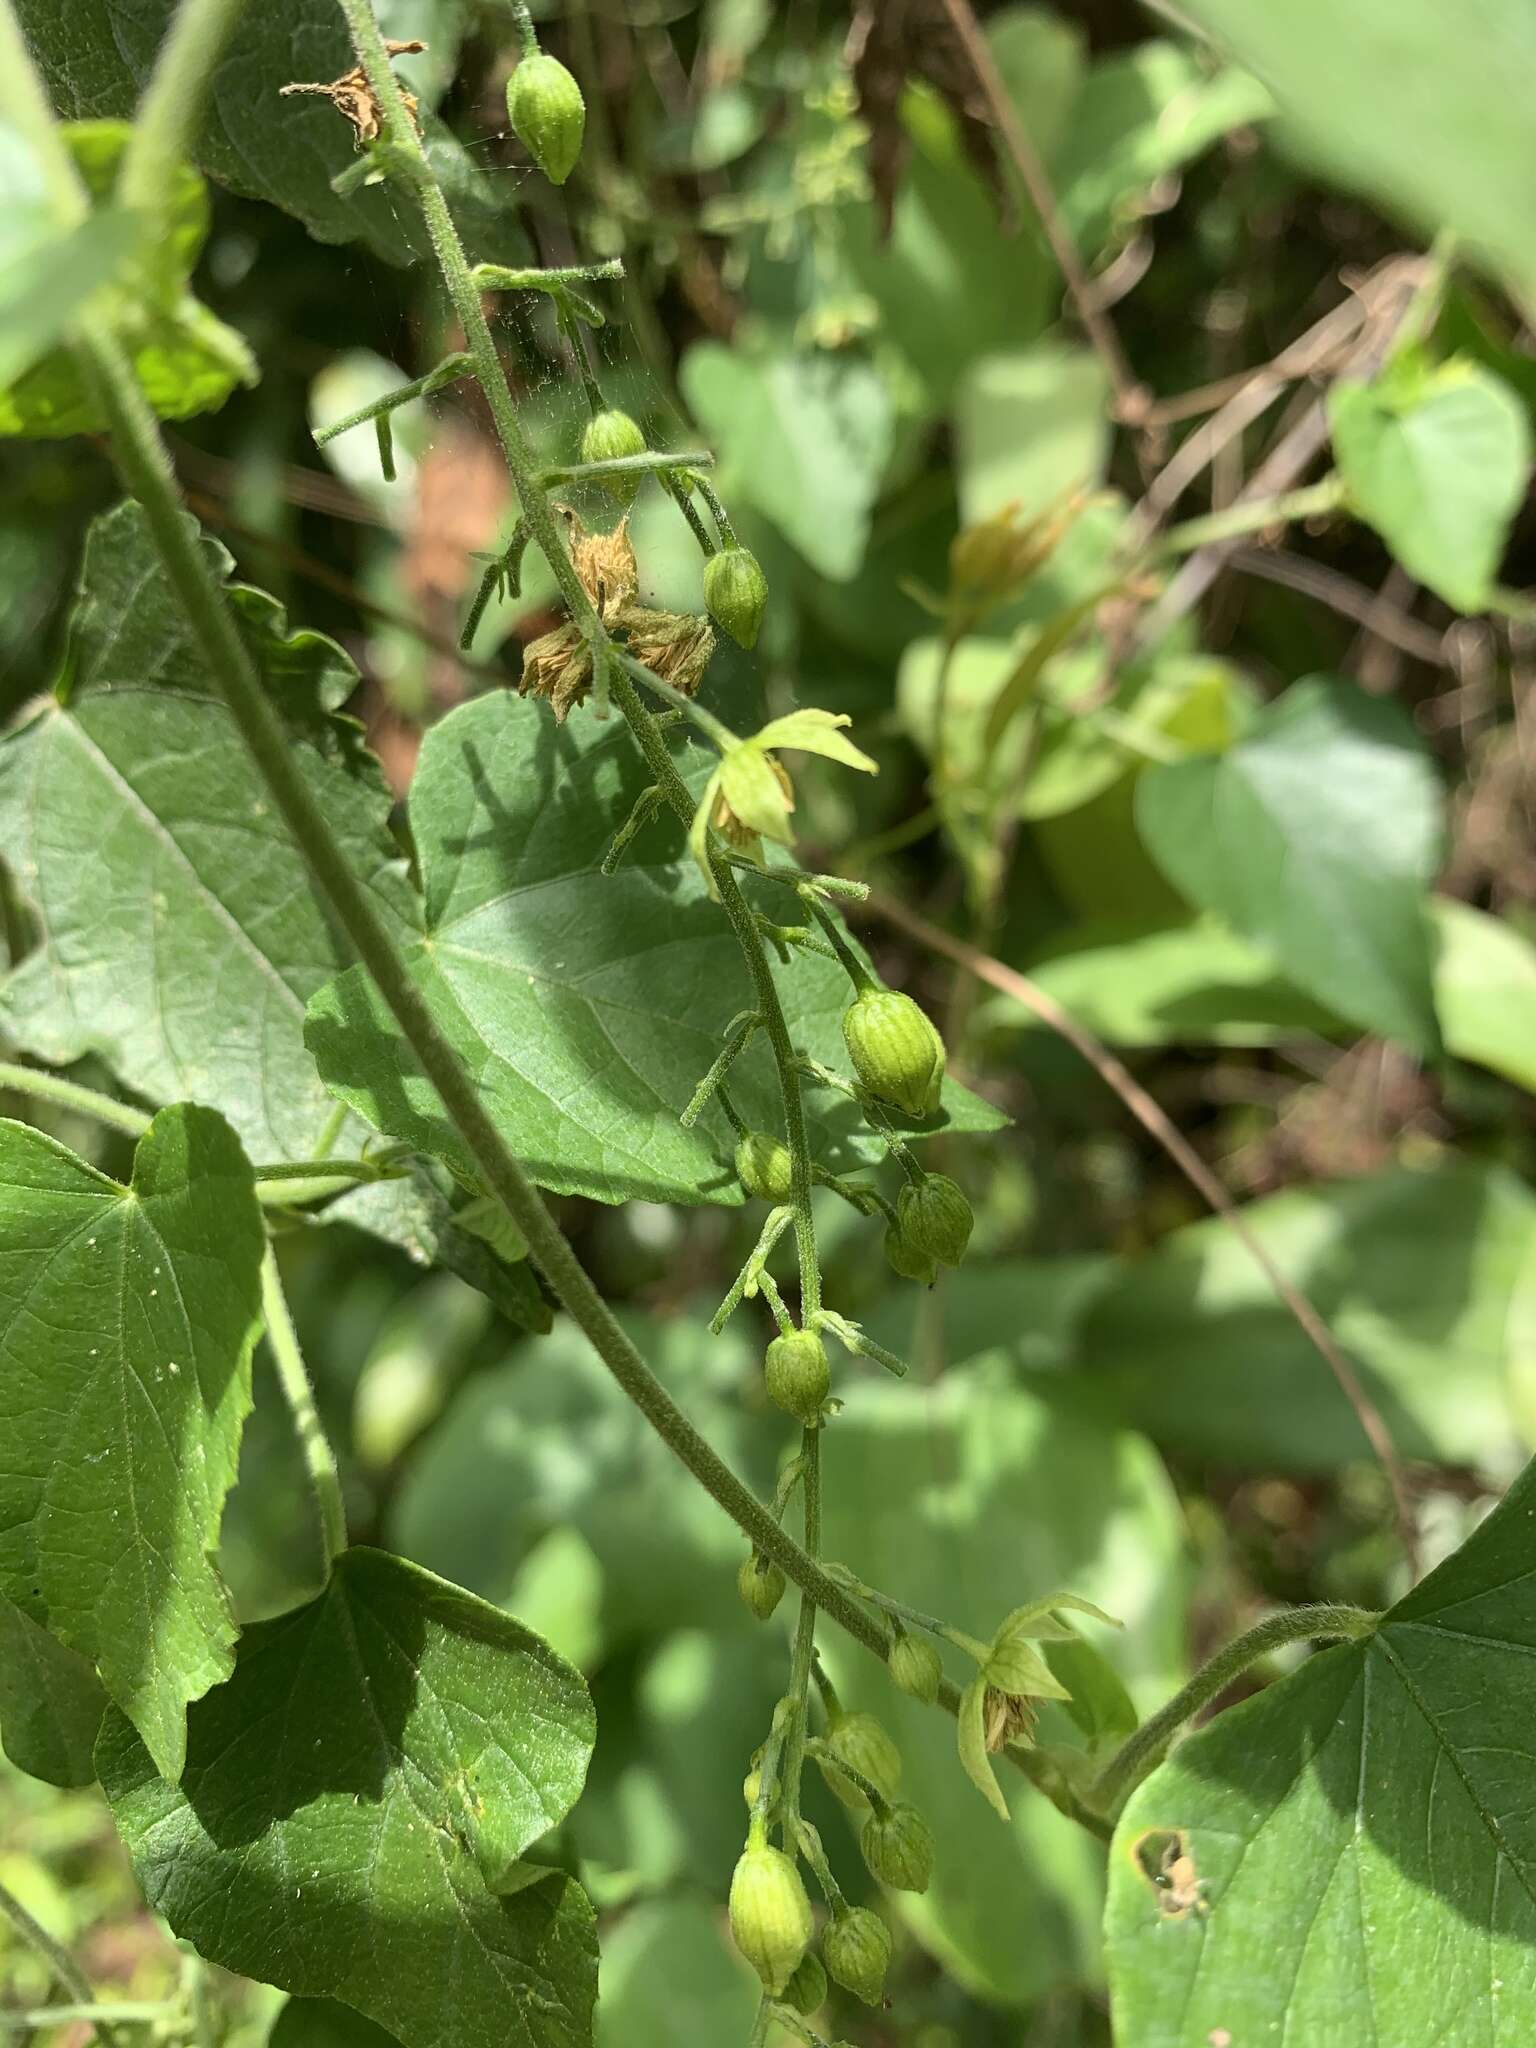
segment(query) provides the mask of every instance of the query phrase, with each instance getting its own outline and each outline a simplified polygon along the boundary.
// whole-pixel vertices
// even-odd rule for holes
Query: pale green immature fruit
[[[897,1199],[897,1211],[903,1233],[910,1243],[939,1263],[956,1267],[963,1261],[975,1220],[971,1205],[959,1185],[946,1174],[926,1175],[920,1184],[904,1186]]]
[[[745,649],[752,649],[757,639],[768,596],[767,580],[754,554],[739,546],[727,546],[709,559],[704,572],[704,591],[707,608],[717,624]]]
[[[884,1239],[884,1251],[889,1265],[901,1277],[916,1281],[926,1286],[932,1286],[936,1278],[936,1265],[934,1259],[915,1244],[898,1224],[887,1228]]]
[[[596,414],[589,421],[582,438],[580,454],[582,463],[602,462],[633,457],[647,452],[644,432],[631,416],[621,410],[609,409]],[[597,479],[612,496],[625,506],[632,502],[642,478],[635,474],[610,476]]]
[[[859,1080],[872,1095],[899,1108],[912,1118],[925,1118],[937,1111],[946,1058],[943,1040],[920,1006],[905,994],[867,986],[843,1015],[843,1032],[849,1055]]]
[[[900,1690],[930,1705],[937,1699],[942,1678],[942,1665],[938,1652],[926,1639],[904,1632],[893,1645],[888,1666],[892,1679]]]
[[[811,1906],[795,1865],[787,1855],[763,1842],[749,1840],[733,1872],[729,1898],[729,1919],[732,1936],[739,1951],[754,1968],[770,1994],[780,1996],[804,1957],[814,1930]]]
[[[839,1915],[827,1929],[822,1940],[822,1955],[827,1971],[832,1978],[867,2004],[876,2005],[881,2001],[892,1948],[890,1933],[878,1915],[866,1908],[852,1908]]]
[[[828,1993],[827,1974],[819,1958],[812,1952],[808,1952],[787,1983],[783,1995],[785,2001],[804,2016],[811,2016],[825,2003]]]
[[[817,1426],[830,1388],[830,1370],[824,1345],[813,1331],[797,1331],[775,1338],[768,1346],[765,1358],[765,1380],[770,1398],[780,1407],[807,1426]]]
[[[738,1591],[744,1603],[758,1620],[766,1622],[775,1611],[784,1593],[786,1582],[782,1570],[768,1558],[755,1551],[739,1568],[737,1580]]]
[[[862,1712],[846,1715],[828,1735],[825,1742],[830,1753],[870,1782],[881,1795],[888,1799],[894,1795],[902,1770],[901,1754],[891,1736],[873,1714]],[[865,1809],[869,1803],[863,1791],[832,1764],[823,1771],[829,1784],[843,1803],[856,1809]]]
[[[735,1169],[747,1195],[779,1204],[789,1201],[792,1192],[793,1164],[788,1147],[781,1141],[764,1132],[748,1132],[738,1143],[735,1154]]]
[[[542,51],[523,57],[507,85],[508,117],[514,131],[550,182],[562,186],[580,157],[585,125],[585,102],[576,79],[562,63]]]
[[[931,1829],[916,1808],[904,1801],[891,1806],[884,1814],[873,1814],[863,1828],[860,1847],[867,1866],[876,1878],[895,1889],[921,1893],[927,1890],[933,1870],[934,1844]]]

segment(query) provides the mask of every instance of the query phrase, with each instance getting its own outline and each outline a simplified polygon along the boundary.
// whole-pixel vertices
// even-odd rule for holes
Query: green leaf
[[[1181,12],[1210,33],[1271,90],[1283,117],[1279,131],[1302,161],[1426,229],[1450,228],[1479,260],[1529,295],[1536,291],[1536,220],[1527,201],[1536,184],[1536,137],[1527,114],[1536,92],[1536,55],[1527,0],[1481,0],[1474,22],[1437,0],[1353,0],[1344,33],[1336,0],[1289,0],[1283,8],[1239,0],[1181,0]]]
[[[985,1678],[978,1673],[966,1686],[960,1701],[957,1720],[957,1743],[959,1760],[967,1776],[986,1801],[1006,1823],[1010,1818],[1008,1806],[999,1786],[985,1738],[985,1709],[987,1686]]]
[[[974,524],[1016,502],[1027,521],[1075,492],[1099,482],[1108,452],[1107,379],[1100,359],[1089,351],[1047,342],[1015,353],[985,357],[972,364],[960,382],[955,401],[956,462],[962,525]]]
[[[720,454],[719,489],[728,503],[747,502],[774,525],[811,566],[838,582],[852,578],[862,560],[873,508],[892,445],[892,411],[885,381],[872,365],[855,356],[756,351],[706,341],[694,345],[683,359],[679,376],[685,397]]]
[[[191,155],[206,176],[244,196],[268,201],[294,216],[321,242],[362,241],[386,260],[402,265],[428,253],[415,207],[378,183],[339,197],[330,182],[356,162],[353,130],[326,102],[305,96],[281,97],[288,83],[330,82],[356,65],[340,11],[327,0],[264,0],[242,12],[214,74],[204,123]],[[131,118],[172,15],[175,0],[18,0],[19,23],[59,110],[69,118]],[[428,155],[477,258],[515,263],[527,248],[520,232],[501,207],[501,193],[440,121],[427,112],[422,119]],[[398,26],[407,37],[424,33],[419,6]]]
[[[526,1259],[527,1248],[499,1200],[450,1194],[451,1176],[427,1161],[415,1161],[406,1176],[364,1185],[330,1203],[324,1212],[327,1223],[349,1223],[403,1249],[417,1265],[442,1267],[487,1297],[515,1327],[540,1334],[551,1328],[552,1312]]]
[[[1328,1034],[1341,1028],[1333,1013],[1299,993],[1278,972],[1271,954],[1234,934],[1216,918],[1206,917],[1174,926],[1085,921],[1057,937],[1050,952],[1027,963],[1028,977],[1094,1035],[1118,1046],[1152,1046],[1178,1043],[1261,1046],[1306,1033]],[[987,1004],[984,1016],[991,1027],[1045,1028],[1033,1014],[1005,997]]]
[[[552,1530],[578,1532],[601,1568],[601,1647],[612,1658],[680,1626],[727,1632],[744,1616],[734,1577],[744,1552],[742,1534],[701,1488],[677,1486],[676,1458],[620,1394],[585,1338],[564,1320],[548,1339],[469,1381],[406,1470],[387,1525],[392,1546],[501,1605],[515,1601],[527,1563]],[[744,1414],[741,1392],[759,1366],[763,1337],[742,1321],[715,1337],[699,1317],[622,1318],[653,1369],[723,1457],[762,1493],[772,1494],[780,1437],[765,1413]]]
[[[102,209],[62,235],[58,229],[44,179],[31,149],[15,130],[0,125],[0,392],[5,390],[55,344],[89,295],[111,278],[140,239],[139,225],[121,211]]]
[[[1508,923],[1456,900],[1436,897],[1431,907],[1435,941],[1435,999],[1446,1048],[1458,1057],[1481,1064],[1536,1095],[1536,946]]]
[[[107,1699],[88,1661],[65,1645],[0,1592],[0,1735],[8,1759],[27,1773],[60,1787],[80,1786],[94,1782],[93,1749]]]
[[[1425,1172],[1396,1169],[1352,1181],[1290,1191],[1243,1207],[1243,1219],[1280,1268],[1313,1302],[1355,1364],[1405,1457],[1498,1468],[1513,1437],[1507,1381],[1514,1346],[1509,1316],[1536,1219],[1536,1199],[1513,1175],[1465,1159]],[[1218,1218],[1177,1229],[1148,1256],[1123,1264],[1086,1309],[1077,1339],[1083,1390],[1182,1455],[1257,1470],[1325,1471],[1368,1454],[1358,1423],[1330,1373],[1245,1248]]]
[[[185,1708],[229,1674],[235,1631],[223,1586],[210,1563],[250,1401],[250,1354],[260,1323],[259,1272],[265,1237],[249,1165],[221,1116],[184,1105],[160,1112],[136,1148],[132,1184],[125,1189],[27,1125],[0,1122],[0,1375],[7,1387],[7,1455],[0,1473],[0,1591],[96,1666],[109,1693],[141,1732],[158,1769],[174,1779],[185,1752]]]
[[[370,2020],[332,1999],[292,1997],[282,2006],[267,2038],[267,2048],[391,2048],[396,2038]]]
[[[256,363],[242,338],[187,292],[186,283],[207,234],[209,211],[204,181],[187,165],[178,168],[166,214],[146,245],[143,224],[128,221],[108,205],[130,130],[126,122],[96,121],[64,126],[62,135],[93,203],[105,207],[66,239],[32,250],[34,301],[40,294],[57,335],[95,283],[103,288],[92,304],[92,319],[111,322],[126,351],[147,401],[160,417],[180,419],[221,406],[236,384],[257,382]],[[21,349],[21,371],[0,375],[0,436],[61,437],[102,430],[105,424],[70,354],[61,348],[45,354],[30,346]],[[104,258],[112,258],[109,283],[101,267]],[[11,197],[0,182],[0,206]],[[12,287],[28,282],[11,274]],[[0,162],[13,169],[9,152]]]
[[[733,1015],[752,1000],[741,952],[669,818],[647,826],[613,877],[597,872],[616,820],[625,817],[646,782],[643,766],[623,724],[582,718],[557,729],[541,705],[502,691],[460,708],[427,734],[411,792],[411,827],[425,889],[425,934],[410,958],[419,983],[476,1078],[489,1113],[541,1186],[594,1199],[735,1203],[742,1199],[724,1118],[716,1109],[689,1130],[677,1121]],[[439,1157],[472,1184],[475,1169],[366,977],[355,969],[328,986],[312,1002],[307,1039],[331,1088],[381,1129]],[[831,961],[803,954],[776,977],[795,1045],[840,1069],[845,1062],[839,1021],[849,999],[846,975]],[[847,1104],[816,1090],[809,1103],[826,1164],[876,1157],[875,1145]],[[777,1085],[766,1045],[755,1043],[732,1069],[732,1090],[753,1127],[778,1129]],[[996,1128],[995,1113],[960,1089],[943,1098],[952,1128]],[[716,757],[692,753],[682,764],[696,787]]]
[[[1109,237],[1127,238],[1138,224],[1141,198],[1156,182],[1185,167],[1231,129],[1266,118],[1273,109],[1269,95],[1255,79],[1241,71],[1214,68],[1180,45],[1154,38],[1104,58],[1090,68],[1072,104],[1060,143],[1050,156],[1050,172],[1064,223],[1088,251],[1095,253]]]
[[[218,1104],[259,1164],[308,1157],[332,1106],[301,1040],[305,1001],[350,957],[313,896],[308,874],[191,639],[138,507],[127,503],[94,522],[88,538],[64,679],[40,712],[0,743],[0,838],[21,890],[38,909],[42,943],[0,982],[0,1020],[15,1043],[56,1064],[97,1052],[124,1083],[156,1103],[194,1098]],[[310,632],[288,636],[282,611],[266,594],[237,584],[228,587],[248,645],[334,832],[394,928],[402,930],[412,907],[388,824],[390,796],[355,727],[328,714],[357,678],[336,644]],[[218,542],[204,541],[210,567],[226,578],[234,564]]]
[[[1531,460],[1531,434],[1524,408],[1514,392],[1492,373],[1462,358],[1429,369],[1400,363],[1373,384],[1339,382],[1330,392],[1329,411],[1335,453],[1354,508],[1376,529],[1405,569],[1457,610],[1482,611],[1490,600],[1514,515],[1524,498]]]
[[[1529,1593],[1536,1472],[1529,1468],[1502,1505],[1432,1577],[1389,1611],[1374,1637],[1314,1655],[1299,1670],[1190,1736],[1133,1796],[1117,1828],[1106,1917],[1117,2037],[1143,2048],[1183,2048],[1224,2035],[1234,2043],[1286,2039],[1321,2048],[1436,2040],[1473,2048],[1530,2038],[1536,2023],[1536,1760],[1529,1708],[1534,1631]],[[1146,1864],[1170,1840],[1192,1861],[1186,1905],[1148,1880]]]
[[[165,1784],[122,1718],[109,1716],[96,1752],[102,1783],[150,1904],[209,1961],[306,1996],[340,1999],[412,2048],[589,2048],[596,1958],[592,1911],[576,1884],[519,1858],[570,1810],[584,1782],[596,1724],[584,1681],[536,1637],[471,1595],[385,1553],[355,1547],[336,1561],[328,1588],[312,1603],[243,1633],[232,1678],[193,1709],[183,1785]]]
[[[623,1918],[604,1942],[597,2038],[601,2048],[680,2048],[680,2044],[720,2044],[720,2048],[747,2040],[760,1999],[760,1985],[724,1937],[718,1911],[698,1897],[679,1897],[644,1903]]]
[[[1429,1055],[1439,1050],[1425,896],[1441,857],[1442,798],[1434,768],[1402,709],[1344,682],[1315,676],[1297,683],[1258,716],[1227,754],[1148,769],[1137,784],[1136,821],[1159,867],[1193,904],[1218,912],[1241,936],[1269,949],[1295,985],[1350,1020]]]

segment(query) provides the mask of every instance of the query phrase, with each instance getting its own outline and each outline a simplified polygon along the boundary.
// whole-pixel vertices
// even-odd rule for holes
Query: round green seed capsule
[[[556,185],[564,184],[580,155],[585,125],[585,104],[579,85],[569,70],[558,60],[540,51],[522,58],[507,85],[507,103],[510,125],[546,176]]]
[[[867,1866],[876,1878],[895,1889],[924,1893],[932,1876],[934,1845],[931,1829],[915,1807],[900,1801],[882,1814],[872,1814],[861,1832],[861,1850]]]
[[[738,1143],[735,1154],[736,1172],[743,1188],[749,1196],[777,1203],[788,1202],[792,1191],[793,1163],[788,1147],[768,1133],[748,1132]]]
[[[809,1427],[819,1423],[830,1386],[830,1372],[826,1351],[819,1337],[813,1331],[797,1331],[772,1339],[765,1356],[765,1375],[768,1394],[777,1405]]]
[[[828,1735],[825,1744],[833,1757],[848,1765],[888,1800],[893,1796],[900,1779],[902,1762],[896,1743],[874,1715],[864,1712],[846,1715]],[[829,1761],[823,1771],[829,1785],[843,1803],[857,1810],[868,1808],[868,1799],[862,1789]]]
[[[974,1223],[972,1207],[959,1185],[946,1174],[929,1174],[917,1185],[904,1186],[898,1197],[897,1208],[903,1234],[918,1249],[940,1263],[955,1267],[963,1260]]]
[[[850,1058],[860,1081],[873,1095],[900,1108],[911,1118],[925,1118],[937,1111],[946,1058],[942,1038],[919,1005],[903,993],[871,987],[864,988],[843,1016],[843,1032]]]
[[[889,1226],[884,1235],[884,1251],[889,1265],[901,1277],[916,1281],[926,1286],[932,1286],[936,1278],[936,1268],[934,1259],[915,1245],[900,1226]]]
[[[930,1705],[936,1700],[942,1679],[942,1666],[938,1651],[924,1638],[903,1631],[892,1646],[888,1667],[893,1680],[900,1690]]]
[[[810,1943],[814,1929],[811,1907],[795,1864],[788,1856],[762,1841],[749,1841],[734,1870],[729,1897],[729,1923],[736,1947],[757,1972],[769,1994],[779,1996],[797,1968]]]
[[[707,608],[719,626],[744,648],[752,649],[757,639],[768,596],[767,580],[754,554],[739,546],[727,546],[710,558],[704,571],[704,591]]]
[[[738,1591],[744,1603],[758,1620],[766,1622],[774,1613],[784,1593],[786,1582],[782,1571],[772,1560],[755,1551],[739,1568],[737,1579]]]
[[[876,2005],[881,2001],[892,1948],[890,1933],[881,1919],[868,1908],[856,1907],[839,1914],[822,1936],[822,1955],[829,1975],[867,2004]]]
[[[643,431],[630,415],[616,408],[595,414],[588,423],[582,438],[580,456],[583,464],[629,458],[645,453],[647,444]],[[609,493],[624,506],[633,501],[642,479],[637,473],[615,475],[598,479]]]

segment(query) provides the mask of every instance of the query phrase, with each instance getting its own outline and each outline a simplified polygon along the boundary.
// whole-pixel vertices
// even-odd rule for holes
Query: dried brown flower
[[[564,723],[571,709],[583,701],[590,688],[592,677],[592,653],[579,627],[568,621],[530,643],[524,654],[522,673],[518,683],[519,695],[545,698],[552,707],[557,723]]]
[[[326,96],[353,127],[357,148],[364,148],[378,140],[382,132],[382,109],[362,67],[357,66],[330,83],[291,83],[281,88],[278,96],[311,95]],[[390,56],[419,53],[428,46],[420,41],[387,40],[385,47]],[[413,122],[419,127],[418,100],[402,86],[401,98]]]
[[[634,600],[638,591],[638,567],[633,546],[629,539],[627,515],[611,533],[586,534],[577,515],[567,510],[565,515],[571,535],[571,559],[583,588],[605,625],[614,624],[620,611]]]
[[[707,617],[690,613],[676,613],[628,604],[612,621],[625,634],[630,653],[659,677],[690,697],[697,691],[715,647],[715,635]]]

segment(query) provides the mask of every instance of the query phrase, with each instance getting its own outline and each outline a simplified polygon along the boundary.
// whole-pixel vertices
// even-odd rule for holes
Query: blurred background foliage
[[[1536,394],[1517,303],[1476,266],[1426,294],[1411,258],[1436,224],[1479,238],[1499,199],[1468,168],[1433,206],[1346,62],[1310,119],[1200,41],[1127,0],[981,9],[993,57],[1100,311],[1152,407],[1129,409],[1063,301],[1063,279],[941,0],[839,8],[811,0],[579,0],[540,19],[588,93],[588,155],[564,192],[530,175],[504,125],[511,17],[495,0],[390,0],[385,29],[431,45],[400,69],[463,143],[505,251],[623,256],[627,279],[595,344],[602,388],[661,444],[715,447],[720,488],[773,587],[757,666],[725,649],[706,691],[738,728],[800,702],[851,712],[880,778],[801,779],[799,829],[813,863],[855,874],[1025,972],[1116,1050],[1187,1135],[1363,1372],[1407,1460],[1431,1561],[1473,1527],[1536,1441],[1531,1179],[1536,1160],[1536,742],[1522,695],[1533,647],[1518,607],[1462,618],[1364,523],[1325,520],[1243,537],[1188,603],[1162,572],[1127,592],[1113,552],[1187,437],[1277,358],[1269,402],[1189,476],[1181,516],[1223,511],[1317,420],[1329,381],[1379,364],[1416,283],[1431,355],[1487,370],[1524,416]],[[1007,1133],[942,1148],[979,1212],[970,1261],[929,1295],[892,1281],[869,1229],[830,1199],[823,1218],[833,1298],[917,1362],[905,1384],[858,1378],[829,1443],[827,1554],[984,1637],[1009,1606],[1066,1583],[1125,1620],[1111,1652],[1143,1710],[1269,1602],[1337,1598],[1379,1607],[1401,1588],[1385,1487],[1346,1401],[1251,1259],[1092,1070],[1029,1013],[885,925],[868,925],[881,971],[945,1019],[954,1068],[1014,1119]],[[736,1790],[783,1680],[784,1618],[759,1628],[735,1596],[740,1536],[623,1403],[571,1330],[521,1337],[483,1294],[343,1224],[303,1220],[282,1241],[284,1275],[346,1478],[352,1528],[511,1608],[589,1673],[601,1731],[591,1787],[562,1840],[604,1914],[604,2048],[744,2039],[756,1994],[724,1938],[723,1892],[743,1831]],[[198,291],[255,349],[263,382],[171,434],[191,503],[252,579],[353,652],[366,678],[354,706],[400,792],[425,725],[465,695],[504,686],[552,611],[537,568],[457,653],[458,620],[512,513],[488,424],[462,386],[398,416],[399,480],[383,484],[368,433],[313,448],[308,431],[432,365],[452,342],[440,295],[390,234],[327,245],[278,207],[220,189]],[[1317,908],[1301,941],[1257,942],[1233,904],[1180,893],[1138,784],[1162,763],[1227,755],[1296,679],[1322,670],[1369,697],[1418,765],[1401,803],[1438,876],[1424,1032],[1375,1026],[1368,992],[1319,957]],[[1026,1793],[1005,1830],[960,1776],[951,1728],[834,1644],[834,1679],[900,1733],[907,1790],[937,1826],[939,1871],[926,1898],[903,1897],[889,2012],[835,2007],[835,2033],[867,2048],[1094,2048],[1108,2039],[1100,1944],[1102,1852]],[[757,1226],[738,1212],[565,1203],[563,1221],[665,1382],[738,1471],[770,1491],[786,1433],[762,1400],[751,1310],[713,1339],[707,1319]],[[153,2032],[257,2043],[280,2002],[182,1958],[142,1912],[97,1793],[56,1793],[0,1766],[0,1875],[113,1998],[171,2002]],[[9,443],[0,513],[0,714],[53,684],[84,524],[114,493],[98,446]],[[309,1511],[285,1413],[262,1361],[224,1552],[242,1618],[278,1612],[310,1591]],[[944,657],[949,550],[959,530],[1015,505],[1024,520],[1063,510],[1035,571]],[[530,430],[548,460],[571,459],[583,402],[552,323],[509,312],[501,329]],[[700,560],[672,506],[649,491],[632,524],[649,601],[698,608]],[[1520,509],[1499,530],[1501,588],[1536,583],[1532,520]],[[818,1793],[815,1815],[850,1896],[868,1890],[842,1810]],[[1288,63],[1320,73],[1332,33],[1320,3],[1300,9]],[[41,2000],[39,1968],[0,1933],[5,2005]],[[1005,678],[1058,627],[1005,729],[988,724]],[[59,1135],[111,1166],[113,1142],[60,1118]],[[293,2010],[283,2035],[332,2040],[331,2021]],[[1516,230],[1495,271],[1536,277]],[[1188,13],[1230,30],[1215,0]]]

